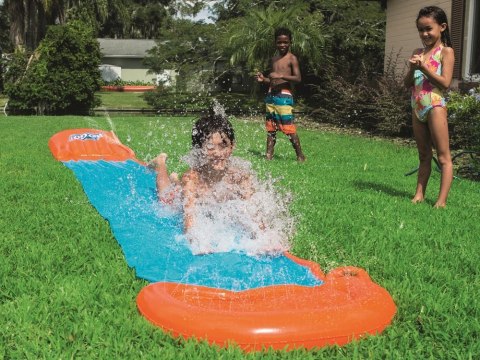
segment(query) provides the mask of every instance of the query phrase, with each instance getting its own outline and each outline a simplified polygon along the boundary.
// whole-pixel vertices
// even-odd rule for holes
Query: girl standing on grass
[[[451,43],[446,13],[440,8],[435,6],[429,6],[421,9],[416,20],[416,25],[424,47],[415,50],[409,60],[409,70],[404,81],[406,87],[411,88],[412,92],[411,96],[413,129],[419,155],[419,166],[416,192],[412,200],[413,204],[424,201],[427,184],[431,173],[432,143],[435,148],[441,168],[441,179],[439,195],[435,204],[436,208],[445,207],[453,176],[452,162],[450,153],[446,103],[444,93],[449,87],[451,83],[454,63],[454,53]]]

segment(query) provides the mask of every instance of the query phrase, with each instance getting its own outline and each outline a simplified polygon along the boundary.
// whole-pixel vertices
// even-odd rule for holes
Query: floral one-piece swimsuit
[[[442,90],[434,86],[424,74],[419,70],[415,70],[414,75],[414,84],[412,88],[411,105],[416,116],[422,123],[427,121],[429,111],[435,107],[446,107],[446,103],[444,94]],[[441,74],[442,68],[442,52],[443,46],[439,46],[432,51],[428,59],[424,61],[429,70],[439,75]],[[425,53],[425,49],[419,49],[414,53],[417,55],[422,55]]]

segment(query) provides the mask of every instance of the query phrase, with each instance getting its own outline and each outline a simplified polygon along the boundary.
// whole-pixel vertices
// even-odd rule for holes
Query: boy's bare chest
[[[291,62],[289,58],[287,57],[282,57],[284,58],[277,59],[272,62],[272,68],[274,72],[289,73],[291,73]]]
[[[227,174],[222,180],[217,182],[211,183],[200,181],[197,184],[197,197],[200,199],[208,200],[206,199],[222,202],[227,200],[231,200],[238,197],[238,193],[241,192],[240,187],[236,178],[231,174]]]

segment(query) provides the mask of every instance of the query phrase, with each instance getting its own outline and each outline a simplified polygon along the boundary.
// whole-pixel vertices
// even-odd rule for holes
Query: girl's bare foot
[[[438,209],[439,208],[446,208],[446,203],[444,202],[436,202],[433,207]]]
[[[414,204],[420,203],[424,202],[424,197],[420,195],[415,195],[413,199],[410,201]]]

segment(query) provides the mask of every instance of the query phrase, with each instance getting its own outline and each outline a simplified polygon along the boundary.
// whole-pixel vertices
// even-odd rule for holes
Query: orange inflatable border
[[[49,141],[48,145],[54,157],[60,161],[97,160],[118,161],[133,160],[138,162],[132,149],[122,144],[113,131],[108,131],[86,128],[81,129],[71,129],[62,131],[52,136]]]
[[[190,338],[194,337],[222,347],[234,343],[246,351],[254,351],[269,348],[290,350],[303,347],[307,349],[329,345],[343,345],[355,339],[380,333],[391,322],[396,311],[396,307],[391,297],[387,291],[373,282],[364,270],[354,267],[342,267],[334,270],[322,278],[324,284],[313,287],[294,285],[271,286],[237,292],[200,286],[161,282],[152,284],[142,289],[137,298],[137,305],[140,311],[148,320],[176,337]]]

